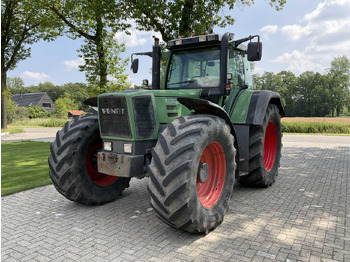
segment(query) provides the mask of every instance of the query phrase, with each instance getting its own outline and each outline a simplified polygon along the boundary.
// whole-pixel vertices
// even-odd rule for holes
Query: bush
[[[7,123],[10,124],[12,123],[16,116],[16,106],[14,102],[10,99],[7,99],[6,104],[7,102]]]
[[[28,107],[27,110],[29,118],[44,118],[48,117],[49,113],[49,112],[44,109],[44,108],[36,106],[31,106],[33,107]]]
[[[14,114],[15,113],[14,119],[17,119],[28,118],[28,116],[27,109],[24,107],[16,107],[15,110]]]
[[[282,122],[282,132],[289,133],[327,133],[346,134],[350,134],[350,125],[346,124],[330,123],[319,123],[315,122],[313,123],[301,122]]]
[[[73,100],[67,97],[62,97],[64,98],[58,98],[55,103],[54,113],[55,117],[60,118],[62,118],[67,117],[69,109],[70,110],[77,110],[78,108],[78,107],[74,102]]]

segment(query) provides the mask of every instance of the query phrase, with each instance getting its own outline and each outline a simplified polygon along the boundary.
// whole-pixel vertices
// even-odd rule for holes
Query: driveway
[[[23,133],[19,133],[1,136],[1,142],[10,142],[29,141],[38,141],[49,142],[53,142],[56,135],[57,131],[61,129],[62,128],[23,128],[25,132]]]
[[[279,176],[275,184],[268,189],[253,189],[235,185],[229,211],[226,215],[223,223],[215,230],[207,235],[193,235],[172,228],[157,219],[149,203],[149,198],[146,188],[149,179],[132,179],[131,185],[117,201],[100,206],[88,207],[71,202],[59,194],[52,185],[19,193],[2,198],[2,261],[9,261],[285,261],[350,261],[350,137],[316,136],[303,136],[285,135],[283,139],[283,154]]]

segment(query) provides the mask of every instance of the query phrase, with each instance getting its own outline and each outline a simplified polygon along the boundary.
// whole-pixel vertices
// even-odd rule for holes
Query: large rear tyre
[[[244,185],[252,187],[269,187],[274,183],[277,176],[280,163],[281,153],[281,146],[282,148],[281,139],[282,137],[280,115],[277,106],[270,104],[267,108],[262,127],[254,125],[250,127],[249,148],[249,173],[244,176],[239,176],[237,180]]]
[[[228,202],[232,192],[236,167],[235,156],[234,139],[230,132],[230,127],[220,118],[209,115],[191,115],[189,116],[181,117],[168,124],[167,128],[159,135],[157,144],[152,151],[152,160],[148,171],[150,177],[148,189],[151,197],[151,205],[160,219],[171,226],[193,233],[208,232],[222,223],[225,212],[228,208]]]
[[[97,171],[97,151],[102,148],[102,141],[99,134],[98,119],[97,114],[90,113],[66,123],[63,129],[57,132],[56,139],[51,145],[51,154],[48,159],[49,167],[49,174],[56,189],[64,196],[70,200],[87,205],[98,205],[107,202],[113,201],[121,195],[125,188],[129,186],[130,178],[124,178],[102,174]]]

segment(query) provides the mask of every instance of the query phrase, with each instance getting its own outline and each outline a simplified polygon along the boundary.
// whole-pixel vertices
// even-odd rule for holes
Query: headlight
[[[106,151],[112,151],[112,142],[104,142],[103,147],[105,152]]]
[[[132,144],[130,143],[125,143],[124,146],[124,153],[132,153]]]
[[[205,35],[203,36],[199,36],[199,42],[205,42],[207,40]]]
[[[175,40],[175,45],[182,45],[182,39],[178,39],[180,40]]]

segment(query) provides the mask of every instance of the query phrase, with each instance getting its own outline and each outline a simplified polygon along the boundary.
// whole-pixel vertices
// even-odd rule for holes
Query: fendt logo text
[[[125,108],[101,108],[102,113],[105,114],[110,114],[123,115],[125,111]]]

